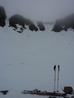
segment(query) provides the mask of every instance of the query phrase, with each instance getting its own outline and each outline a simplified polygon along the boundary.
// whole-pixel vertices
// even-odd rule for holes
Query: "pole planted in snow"
[[[55,64],[53,70],[54,68],[54,93],[56,90],[56,66]]]
[[[58,65],[57,76],[57,92],[59,92],[59,75],[60,69],[60,65]]]

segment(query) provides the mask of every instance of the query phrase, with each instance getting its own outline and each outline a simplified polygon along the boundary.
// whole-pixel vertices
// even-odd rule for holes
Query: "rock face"
[[[34,24],[30,24],[29,27],[30,30],[33,31],[38,31],[38,29]]]
[[[0,91],[0,93],[3,93],[1,94],[6,95],[8,92],[8,90],[3,90],[5,91]]]
[[[24,29],[26,29],[26,24],[28,26],[31,31],[37,31],[38,29],[33,23],[31,20],[27,19],[20,15],[15,15],[9,18],[9,25],[10,27],[14,27],[15,31],[17,28],[17,24],[21,26],[21,30],[20,28],[21,31],[19,32],[23,32]]]
[[[21,26],[21,29],[20,29],[22,33],[24,29],[26,29],[25,25],[29,25],[28,26],[32,24],[32,21],[23,17],[24,16],[18,15],[14,15],[10,17],[9,20],[9,27],[14,27],[16,31],[17,27],[18,29],[17,24]]]
[[[67,28],[71,28],[74,29],[74,14],[72,14],[68,16],[66,20],[66,26]]]
[[[4,7],[0,6],[0,26],[3,27],[5,26],[6,22],[5,23],[6,20],[6,16],[7,18],[6,13]]]
[[[74,29],[74,14],[72,14],[68,16],[63,19],[57,20],[52,30],[52,31],[59,32],[63,30],[67,31],[69,28]]]
[[[38,22],[37,25],[40,31],[44,31],[45,29],[45,28],[42,22]]]
[[[62,26],[60,25],[58,25],[60,24],[56,22],[56,25],[55,23],[54,27],[52,31],[59,32],[63,30]]]
[[[14,15],[10,17],[9,20],[9,26],[14,27],[16,30],[17,28],[17,24],[21,25],[23,29],[24,27],[25,29],[25,18],[23,16],[19,15]]]

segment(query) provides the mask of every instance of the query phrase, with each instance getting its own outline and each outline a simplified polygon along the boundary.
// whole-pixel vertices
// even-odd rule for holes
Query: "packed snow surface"
[[[4,90],[8,89],[9,91],[9,93],[5,96],[1,94],[0,93],[0,98],[43,98],[38,96],[24,95],[20,93],[24,90],[32,90],[36,88],[45,91],[43,90],[53,91],[54,75],[53,67],[56,63],[57,66],[59,64],[61,68],[60,71],[60,85],[59,89],[62,90],[64,86],[72,86],[74,89],[74,64],[74,32],[70,30],[67,32],[63,31],[59,33],[51,32],[48,28],[46,31],[42,32],[32,32],[28,30],[25,30],[23,33],[19,34],[19,33],[14,31],[10,28],[6,27],[2,28],[0,28],[0,90]],[[47,98],[48,97],[44,97],[45,98]]]

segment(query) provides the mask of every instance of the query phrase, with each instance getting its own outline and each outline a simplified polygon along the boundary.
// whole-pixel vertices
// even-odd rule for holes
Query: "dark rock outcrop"
[[[16,31],[17,27],[18,29],[17,24],[21,26],[20,32],[21,31],[22,33],[25,28],[26,30],[26,27],[24,26],[28,25],[28,26],[32,24],[32,21],[23,17],[23,16],[16,14],[18,15],[14,15],[9,18],[9,27],[14,27]]]
[[[74,29],[74,14],[72,14],[62,19],[56,21],[56,22],[52,30],[52,31],[59,32],[63,30],[67,31],[69,28]]]
[[[14,15],[10,17],[9,20],[9,26],[11,27],[15,27],[13,28],[17,29],[17,24],[21,25],[24,29],[25,27],[25,18],[23,16],[19,15]]]
[[[56,24],[55,24],[53,29],[52,30],[52,31],[59,32],[63,30],[63,28],[57,21]]]
[[[68,16],[66,20],[68,23],[66,24],[68,28],[70,28],[74,29],[74,14],[72,14]]]
[[[8,90],[2,90],[4,91],[0,91],[0,93],[3,93],[1,94],[6,95],[8,92]]]
[[[6,17],[7,19],[6,13],[4,7],[0,6],[0,26],[3,27],[5,26],[6,22]]]
[[[37,25],[40,31],[44,31],[45,29],[45,28],[42,22],[38,22]]]
[[[34,24],[30,24],[29,27],[30,30],[33,31],[38,31],[38,29]]]

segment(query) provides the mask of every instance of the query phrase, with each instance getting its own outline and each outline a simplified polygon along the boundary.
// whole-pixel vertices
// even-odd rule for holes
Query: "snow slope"
[[[32,90],[36,88],[40,89],[41,90],[53,90],[53,68],[54,64],[60,65],[61,66],[60,75],[60,90],[62,90],[64,86],[68,85],[70,86],[72,85],[74,89],[74,77],[73,79],[74,71],[74,32],[69,30],[68,32],[63,31],[59,33],[52,32],[47,29],[46,31],[42,32],[32,32],[28,30],[25,30],[24,32],[20,34],[14,31],[6,26],[7,27],[1,28],[0,29],[0,90],[4,90],[8,89],[9,91],[9,93],[5,96],[4,96],[0,94],[0,98],[38,98],[42,98],[38,96],[22,95],[21,92],[22,91],[26,89]],[[43,97],[46,98],[48,97]]]

